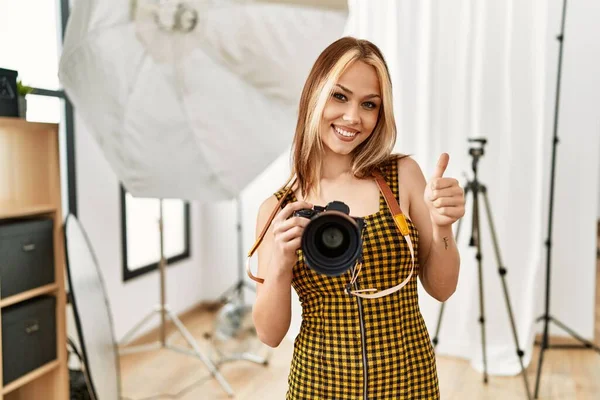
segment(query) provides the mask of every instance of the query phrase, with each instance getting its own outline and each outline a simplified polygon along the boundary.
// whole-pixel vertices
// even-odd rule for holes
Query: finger
[[[283,219],[287,219],[296,211],[303,209],[310,209],[313,207],[310,203],[303,201],[295,201],[297,202],[288,203],[281,211],[278,216],[278,218]]]
[[[437,213],[439,214],[447,217],[458,218],[462,217],[464,214],[464,207],[460,206],[452,207],[453,206],[450,206],[446,207],[436,208]]]
[[[438,198],[449,197],[459,196],[463,195],[463,190],[461,187],[457,186],[452,186],[452,187],[441,189],[432,190],[430,200],[433,201],[437,200]]]
[[[445,171],[448,165],[449,161],[449,155],[446,153],[442,153],[439,158],[435,169],[432,178],[442,178]]]
[[[447,188],[454,186],[458,186],[458,182],[456,179],[452,178],[435,178],[431,183],[431,189],[434,190],[439,190]]]
[[[311,221],[307,218],[299,217],[292,217],[288,219],[283,221],[278,224],[276,229],[275,230],[276,233],[283,233],[296,226],[301,226],[299,227],[305,228],[308,224]]]
[[[433,206],[437,208],[447,207],[451,207],[460,206],[464,204],[464,200],[460,197],[443,197],[437,199],[432,202]]]
[[[290,241],[285,244],[285,247],[290,249],[293,250],[298,250],[301,246],[301,238],[299,237]]]
[[[288,242],[302,236],[303,230],[304,232],[304,227],[300,226],[294,226],[279,235],[280,240],[283,242]]]

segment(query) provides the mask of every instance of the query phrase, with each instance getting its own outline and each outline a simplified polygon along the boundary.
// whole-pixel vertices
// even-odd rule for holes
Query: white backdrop
[[[530,362],[535,332],[543,326],[534,322],[543,310],[543,299],[549,175],[558,46],[555,36],[559,33],[562,1],[532,0],[528,1],[482,2],[455,0],[442,2],[401,0],[351,0],[347,33],[373,40],[383,51],[391,68],[399,133],[396,151],[413,154],[428,177],[440,152],[447,151],[451,156],[448,174],[462,180],[464,172],[470,172],[467,137],[487,136],[486,154],[480,163],[480,179],[487,185],[503,262],[508,269],[507,281],[522,347],[526,353],[525,361]],[[600,33],[595,23],[600,17],[600,4],[592,0],[583,0],[569,4],[564,54],[556,185],[552,270],[552,315],[587,338],[593,338],[595,277],[595,246],[599,172],[600,120],[597,106],[600,102],[600,47],[595,39]],[[475,368],[482,369],[475,253],[467,244],[472,212],[468,209],[460,242],[462,261],[459,288],[447,304],[442,325],[438,353],[469,358]],[[488,226],[483,222],[482,231],[488,362],[490,374],[514,374],[520,372]],[[223,266],[227,252],[218,251],[227,238],[229,247],[234,245],[235,230],[217,222],[215,215],[235,215],[234,203],[207,204],[204,223],[216,228],[203,247],[217,249],[206,254],[205,290],[208,297],[218,295],[232,280],[236,265]],[[244,247],[246,251],[254,241],[256,213],[261,202],[283,183],[289,171],[287,153],[282,156],[244,191]],[[440,304],[421,291],[421,307],[430,331],[434,332]],[[299,302],[295,301],[289,338],[297,334],[301,319]],[[551,333],[562,334],[557,328]]]
[[[549,173],[558,43],[554,38],[559,31],[562,1],[535,1],[476,2],[463,0],[441,2],[408,0],[372,2],[357,0],[352,2],[348,33],[374,40],[387,56],[393,77],[395,101],[399,133],[397,151],[413,154],[428,177],[439,154],[443,150],[452,154],[448,174],[463,180],[463,172],[470,172],[470,159],[467,153],[466,137],[483,136],[489,139],[485,157],[480,162],[481,179],[487,186],[502,259],[509,270],[507,279],[519,336],[527,355],[531,355],[536,316],[541,314],[540,302],[545,276],[545,250],[543,243],[546,236]],[[598,173],[599,117],[591,104],[599,104],[599,80],[592,69],[600,64],[599,44],[591,42],[591,15],[600,15],[600,7],[591,1],[580,1],[569,6],[564,56],[556,200],[553,270],[555,279],[552,314],[588,338],[593,337],[595,221]],[[439,353],[471,358],[474,366],[481,369],[481,352],[477,268],[474,250],[467,246],[472,210],[468,207],[460,240],[462,263],[460,282],[456,295],[447,303],[440,336]],[[489,227],[482,220],[484,287],[489,372],[499,374],[511,374],[519,371]],[[421,304],[430,332],[434,332],[439,305],[421,289]],[[589,175],[593,179],[577,179]]]

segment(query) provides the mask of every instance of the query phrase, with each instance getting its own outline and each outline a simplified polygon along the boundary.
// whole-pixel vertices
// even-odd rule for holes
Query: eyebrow
[[[344,91],[352,95],[354,94],[351,90],[347,88],[340,84],[336,84],[336,86],[340,88]],[[381,96],[377,94],[371,94],[366,96],[365,95],[364,99],[368,99],[378,97],[376,98],[381,98]]]

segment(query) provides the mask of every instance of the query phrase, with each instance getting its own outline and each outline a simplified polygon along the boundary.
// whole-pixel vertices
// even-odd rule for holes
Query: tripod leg
[[[502,287],[511,325],[513,337],[517,351],[517,353],[521,367],[521,373],[523,377],[528,400],[531,399],[529,384],[523,361],[524,352],[520,349],[516,326],[510,300],[505,276],[506,276],[507,271],[502,262],[501,256],[490,207],[489,200],[487,196],[487,192],[485,186],[481,185],[481,191],[483,196],[490,229],[495,253],[498,266],[498,271],[501,278]]]
[[[439,334],[441,327],[442,316],[444,311],[445,306],[445,302],[441,304],[434,337],[432,341],[434,350],[434,352],[439,341]],[[455,238],[455,242],[458,243],[459,236],[461,229],[463,219],[459,219],[457,226]],[[466,200],[468,193],[470,190],[470,184],[466,184],[464,191],[465,201],[466,206]]]
[[[120,347],[126,347],[133,339],[140,329],[146,325],[156,314],[158,312],[158,308],[148,314],[132,328],[125,334],[123,338],[119,344]]]
[[[473,235],[470,242],[475,242],[477,251],[476,256],[478,264],[479,291],[480,313],[479,321],[481,329],[482,350],[484,373],[484,384],[488,383],[487,363],[486,342],[484,301],[483,292],[483,280],[482,257],[480,235],[479,207],[478,190],[474,188],[473,195]]]
[[[175,314],[170,310],[165,310],[168,316],[193,350],[193,354],[202,361],[209,370],[213,376],[219,383],[229,396],[233,396],[233,390],[225,379],[217,369],[211,360],[203,354],[195,339]],[[178,350],[177,346],[170,346],[168,347],[174,350]]]
[[[553,317],[549,317],[550,321],[552,321],[559,327],[569,334],[574,338],[583,343],[583,345],[567,345],[561,346],[555,345],[551,347],[558,347],[577,348],[581,349],[583,348],[592,349],[599,353],[600,353],[600,347],[582,337],[574,331]]]
[[[435,352],[437,345],[439,341],[438,339],[441,326],[442,317],[444,310],[445,306],[445,302],[441,304],[437,322],[437,324],[434,337],[432,341],[433,347]]]
[[[235,283],[224,292],[221,295],[218,301],[220,303],[227,303],[232,298],[235,293],[239,296],[240,291],[242,290],[243,282],[240,280]]]
[[[545,351],[548,349],[548,321],[545,321],[544,332],[542,339],[538,361],[538,366],[536,374],[536,381],[534,395],[534,399],[538,399],[539,389],[540,380]]]

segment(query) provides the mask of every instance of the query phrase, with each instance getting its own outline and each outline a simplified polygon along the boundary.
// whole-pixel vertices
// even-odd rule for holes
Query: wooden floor
[[[161,350],[140,354],[122,356],[121,365],[123,393],[126,398],[131,400],[175,398],[157,394],[179,395],[181,400],[216,399],[228,398],[214,379],[207,379],[208,371],[198,359],[166,350]],[[600,355],[590,350],[552,350],[546,351],[539,399],[600,399]],[[293,345],[285,341],[280,347],[272,351],[269,365],[265,367],[243,361],[239,361],[221,366],[221,372],[234,389],[237,399],[284,400]],[[522,377],[491,377],[487,385],[482,384],[482,377],[466,360],[438,357],[438,367],[442,399],[454,400],[477,399],[526,399]],[[201,347],[206,350],[208,344],[202,337],[203,331],[211,324],[210,313],[198,311],[181,318],[187,328],[196,336]],[[538,350],[536,345],[534,359],[529,370],[529,383],[533,392]]]
[[[153,400],[170,399],[195,400],[204,399],[215,400],[228,398],[216,381],[209,378],[208,371],[198,359],[166,350],[121,356],[121,368],[123,392],[125,400]],[[539,399],[557,399],[600,400],[600,354],[590,350],[567,350],[551,349],[546,351]],[[287,387],[287,377],[292,351],[292,343],[286,342],[271,352],[268,367],[242,361],[221,365],[220,371],[236,392],[236,400],[284,400]],[[522,377],[491,377],[487,385],[483,384],[481,374],[474,370],[466,360],[443,357],[438,357],[438,368],[442,400],[526,399]],[[197,310],[181,317],[184,324],[197,339],[200,346],[208,353],[208,343],[202,336],[210,329],[212,322],[212,313],[206,310]],[[597,263],[596,332],[595,344],[600,344],[600,268],[600,259]],[[528,369],[529,383],[533,394],[539,347],[535,345],[532,363]]]

